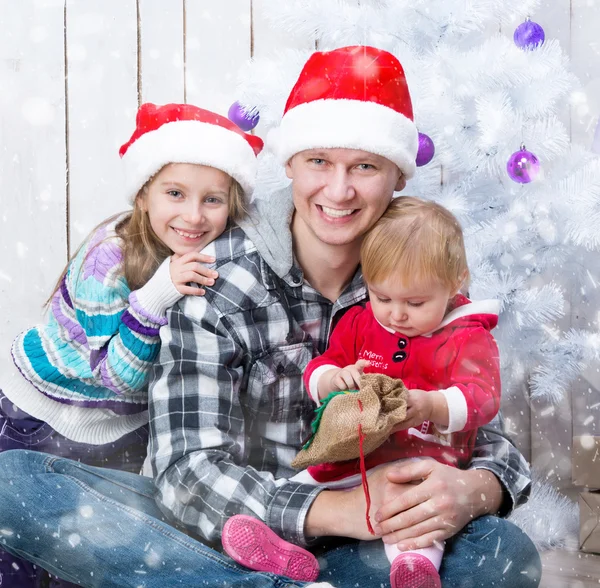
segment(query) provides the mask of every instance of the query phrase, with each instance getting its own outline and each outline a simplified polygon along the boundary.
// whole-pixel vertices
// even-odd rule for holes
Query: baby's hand
[[[171,255],[171,261],[169,266],[171,279],[178,292],[183,295],[204,295],[205,291],[202,287],[198,288],[186,284],[195,283],[201,286],[209,286],[213,285],[218,275],[217,271],[206,268],[202,263],[213,263],[216,258],[197,252],[191,252],[183,255],[175,254]]]
[[[399,424],[394,428],[394,432],[407,429],[413,427],[419,427],[424,421],[431,420],[433,405],[432,401],[434,392],[428,392],[418,389],[412,389],[407,391],[407,412],[405,420]]]
[[[365,368],[370,365],[370,362],[366,360],[359,360],[354,364],[349,365],[339,370],[333,377],[331,381],[332,391],[336,391],[358,389],[361,376],[363,373]]]

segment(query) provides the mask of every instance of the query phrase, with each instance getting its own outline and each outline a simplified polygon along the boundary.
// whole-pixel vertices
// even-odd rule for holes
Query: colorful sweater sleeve
[[[448,406],[449,418],[449,426],[443,429],[439,428],[441,433],[448,433],[471,430],[487,424],[495,417],[499,410],[501,393],[499,353],[495,340],[489,331],[483,328],[475,328],[459,347],[455,360],[450,367],[448,388],[440,391],[445,395]]]
[[[139,290],[130,292],[121,269],[122,251],[116,239],[108,239],[82,249],[70,265],[67,277],[67,287],[79,326],[83,329],[90,351],[90,369],[96,382],[118,394],[142,390],[147,385],[150,369],[160,349],[159,329],[166,323],[166,310],[182,297],[171,282],[169,270],[169,257],[164,261],[149,281]]]
[[[308,363],[303,375],[304,384],[309,394],[319,407],[320,403],[318,392],[318,381],[323,373],[333,368],[340,368],[355,363],[358,359],[358,351],[360,347],[360,333],[359,322],[365,311],[364,307],[356,306],[349,309],[340,320],[332,332],[327,350],[321,355],[315,358]]]

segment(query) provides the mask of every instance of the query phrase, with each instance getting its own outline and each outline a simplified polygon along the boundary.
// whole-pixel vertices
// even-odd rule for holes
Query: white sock
[[[427,558],[434,565],[437,570],[440,568],[443,555],[445,542],[438,542],[431,547],[401,552],[397,547],[396,544],[384,544],[385,553],[391,564],[397,556],[403,553],[412,553],[419,554]]]
[[[305,586],[305,588],[335,588],[334,586],[329,583],[325,582],[320,582],[322,583],[312,583]]]

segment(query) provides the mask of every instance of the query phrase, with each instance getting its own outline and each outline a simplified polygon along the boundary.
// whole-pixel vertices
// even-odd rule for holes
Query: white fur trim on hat
[[[361,150],[383,156],[396,164],[407,178],[413,177],[416,169],[416,157],[418,149],[418,132],[413,121],[393,109],[374,102],[342,99],[326,99],[303,103],[289,110],[284,116],[279,127],[270,132],[266,143],[283,165],[294,155],[304,150],[322,148],[345,148]]]
[[[246,195],[250,196],[254,187],[256,168],[256,157],[252,148],[243,136],[214,124],[193,120],[183,120],[163,124],[156,130],[147,132],[131,144],[122,158],[125,170],[126,184],[126,195],[131,203],[143,185],[164,166],[170,163],[187,163],[204,165],[216,168],[228,174],[240,183]]]

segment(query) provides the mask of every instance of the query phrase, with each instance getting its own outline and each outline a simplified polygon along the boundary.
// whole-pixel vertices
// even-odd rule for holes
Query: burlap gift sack
[[[300,469],[326,462],[344,461],[361,457],[359,436],[362,431],[362,445],[363,456],[373,451],[388,439],[393,428],[406,418],[406,388],[401,379],[394,379],[382,374],[362,374],[358,391],[347,391],[330,395],[317,410],[317,415],[313,424],[314,434],[292,462],[292,467]]]

